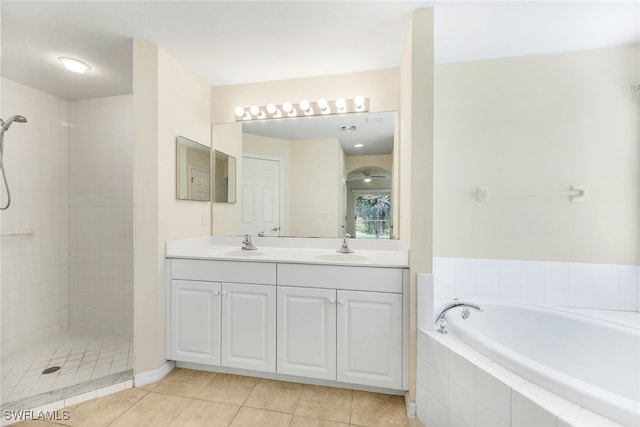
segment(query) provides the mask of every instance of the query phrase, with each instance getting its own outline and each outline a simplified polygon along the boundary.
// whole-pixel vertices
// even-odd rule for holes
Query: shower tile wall
[[[133,122],[133,99],[131,95],[125,95],[69,102],[70,131],[69,156],[70,254],[70,322],[72,330],[91,331],[121,335],[131,335],[133,330]]]
[[[33,230],[35,235],[28,237],[2,237],[2,265],[1,350],[3,355],[40,343],[43,339],[55,336],[68,328],[69,298],[68,260],[69,252],[68,167],[68,101],[2,77],[2,110],[5,117],[17,114],[24,115],[29,121],[25,124],[15,123],[5,135],[5,165],[12,196],[12,206],[0,214],[3,234],[28,230]]]

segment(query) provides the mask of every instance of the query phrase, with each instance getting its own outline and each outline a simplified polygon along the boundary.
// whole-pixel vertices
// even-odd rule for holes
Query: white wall
[[[40,342],[45,338],[54,337],[69,327],[69,254],[68,167],[68,103],[64,100],[5,78],[2,78],[2,109],[5,119],[12,115],[22,114],[29,120],[26,124],[14,123],[5,135],[5,166],[12,196],[12,205],[0,214],[3,233],[32,230],[36,233],[30,237],[3,237],[1,241],[2,249],[2,274],[1,281],[2,303],[2,355]]]
[[[69,102],[69,193],[70,235],[70,326],[75,331],[94,331],[129,336],[133,334],[133,101],[132,95],[124,95]]]
[[[211,107],[210,87],[202,80],[157,46],[143,41],[135,40],[134,45],[134,168],[134,223],[135,237],[134,260],[134,328],[136,339],[135,371],[139,373],[159,368],[165,361],[165,305],[164,284],[165,272],[164,245],[166,241],[189,237],[206,235],[210,233],[209,215],[211,204],[206,202],[176,200],[176,136],[181,135],[210,147],[210,129]]]
[[[435,186],[435,256],[445,257],[505,259],[614,264],[638,264],[638,244],[639,122],[638,93],[630,90],[631,84],[638,84],[638,47],[630,47],[436,65]],[[560,192],[572,185],[582,185],[590,191],[583,203],[570,203],[566,197],[491,199],[486,205],[475,202],[474,191],[478,185],[488,186],[492,191]]]

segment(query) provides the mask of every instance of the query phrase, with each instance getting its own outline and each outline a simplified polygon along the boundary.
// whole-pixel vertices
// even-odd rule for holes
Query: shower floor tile
[[[132,337],[111,335],[96,336],[95,334],[69,332],[42,344],[13,353],[3,357],[0,366],[1,380],[1,401],[2,405],[40,394],[90,381],[132,369],[133,365],[133,352]],[[43,374],[43,369],[59,365],[60,369],[53,373]]]

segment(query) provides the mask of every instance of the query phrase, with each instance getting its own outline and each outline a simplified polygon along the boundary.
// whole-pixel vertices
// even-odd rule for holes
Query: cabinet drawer
[[[171,278],[174,279],[206,281],[227,282],[235,282],[274,285],[276,284],[276,268],[274,263],[262,263],[238,261],[220,261],[177,259],[171,259]]]
[[[302,264],[277,264],[277,271],[278,285],[323,288],[380,292],[402,293],[402,269],[352,266],[337,266]]]

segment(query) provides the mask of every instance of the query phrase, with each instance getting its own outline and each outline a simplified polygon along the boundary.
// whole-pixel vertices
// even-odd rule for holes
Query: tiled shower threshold
[[[70,401],[74,398],[92,392],[96,392],[98,396],[101,389],[105,389],[117,385],[122,384],[122,389],[131,388],[133,377],[133,369],[129,370],[84,382],[48,392],[42,393],[24,398],[16,401],[3,403],[0,409],[4,414],[7,411],[15,411],[33,409],[41,407],[54,402],[66,401]],[[69,404],[59,405],[62,406],[69,406]]]

